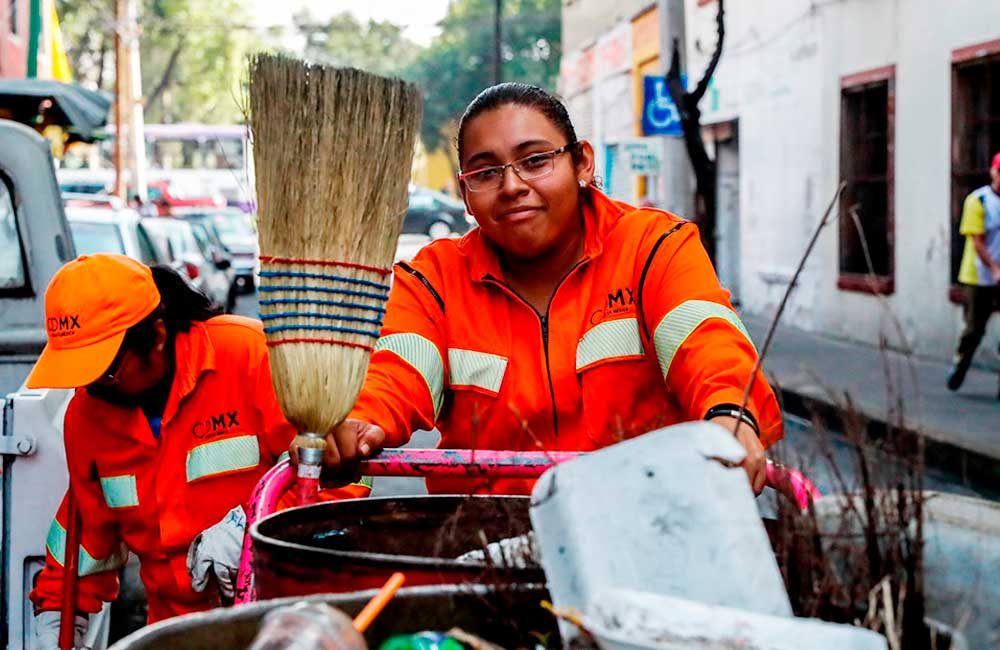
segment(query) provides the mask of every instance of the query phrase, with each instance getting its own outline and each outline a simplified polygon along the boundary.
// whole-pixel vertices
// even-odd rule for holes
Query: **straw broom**
[[[325,434],[343,421],[357,399],[382,322],[391,276],[391,266],[407,205],[412,156],[421,113],[421,100],[417,87],[397,79],[388,79],[357,70],[314,65],[282,56],[262,54],[251,59],[249,93],[258,204],[258,221],[262,269],[260,276],[260,310],[269,348],[272,381],[283,414],[300,432],[293,444],[299,446],[300,478],[318,479]],[[315,499],[315,481],[309,486]]]

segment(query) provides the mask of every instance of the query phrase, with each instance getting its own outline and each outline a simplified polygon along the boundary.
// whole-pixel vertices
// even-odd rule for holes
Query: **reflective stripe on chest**
[[[464,386],[480,388],[493,393],[499,393],[509,360],[503,356],[457,348],[449,348],[448,352],[449,368],[449,382],[451,386]]]
[[[191,449],[187,454],[186,467],[187,482],[191,482],[208,477],[253,468],[260,464],[260,454],[258,438],[252,435],[245,435],[212,442],[200,445]]]
[[[577,345],[576,354],[576,371],[580,371],[599,362],[619,358],[640,357],[644,354],[636,318],[625,318],[600,323],[586,332]]]

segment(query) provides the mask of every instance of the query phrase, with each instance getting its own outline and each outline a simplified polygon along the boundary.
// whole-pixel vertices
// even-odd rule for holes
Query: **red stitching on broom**
[[[354,263],[328,260],[317,260],[283,257],[265,256],[261,256],[260,260],[262,264],[276,263],[279,264],[297,264],[340,267],[362,270],[372,272],[384,276],[392,274],[391,269],[387,269]]]
[[[363,349],[369,352],[374,352],[374,348],[370,346],[356,343],[329,339],[315,338],[298,337],[296,338],[291,338],[267,341],[267,347],[273,347],[284,344],[295,343],[314,343],[338,345]]]

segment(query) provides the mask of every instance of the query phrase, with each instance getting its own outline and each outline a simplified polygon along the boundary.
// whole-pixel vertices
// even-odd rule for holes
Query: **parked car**
[[[179,219],[164,217],[143,217],[141,223],[156,245],[166,252],[170,265],[189,281],[197,289],[205,293],[214,304],[229,311],[235,306],[235,274],[228,259],[223,259],[213,262],[210,252],[205,251],[199,243],[191,224]]]
[[[464,204],[442,193],[422,188],[413,187],[409,195],[409,203],[403,227],[403,233],[425,234],[433,239],[466,233],[475,222],[466,212]]]
[[[187,213],[226,206],[226,200],[220,195],[214,193],[208,188],[190,179],[158,179],[148,182],[148,198],[157,208],[159,214],[165,216],[180,216]]]
[[[248,293],[254,290],[257,272],[259,271],[259,254],[258,239],[252,216],[245,213],[238,209],[230,208],[228,209],[193,213],[186,218],[203,220],[210,223],[221,242],[232,257],[238,284],[241,291]]]
[[[63,191],[61,195],[65,207],[92,207],[116,210],[120,210],[126,207],[125,202],[118,196],[100,193],[86,194],[88,193],[68,192]]]
[[[141,223],[141,217],[133,210],[128,208],[113,210],[97,207],[75,207],[67,205],[65,211],[77,254],[106,253],[124,254],[147,265],[165,264],[170,263],[165,253],[155,245]]]
[[[15,650],[33,647],[35,617],[27,595],[45,562],[47,531],[68,485],[62,431],[62,416],[73,391],[52,389],[22,390],[24,380],[46,343],[44,294],[51,278],[61,266],[75,257],[73,238],[65,216],[54,168],[50,143],[28,126],[0,119],[0,246],[0,443],[0,502],[2,506],[0,545],[0,646]],[[91,617],[86,647],[106,647],[110,606],[106,605],[100,615]]]
[[[60,190],[62,193],[91,194],[105,194],[109,189],[105,182],[97,180],[91,181],[72,181],[60,182]]]
[[[232,264],[232,256],[218,238],[210,224],[196,221],[188,221],[202,254],[215,268],[223,271],[226,279],[226,298],[223,304],[226,313],[234,312],[237,295],[239,291],[239,284],[236,277],[236,271]]]
[[[105,194],[111,191],[115,184],[115,172],[111,169],[60,169],[56,171],[60,192],[64,193],[95,194]]]

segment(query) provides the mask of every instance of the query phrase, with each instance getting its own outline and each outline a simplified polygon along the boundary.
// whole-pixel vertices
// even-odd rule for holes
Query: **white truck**
[[[64,390],[27,390],[22,384],[45,343],[43,299],[48,282],[60,266],[74,257],[74,247],[64,213],[49,144],[34,131],[18,123],[0,119],[0,408],[3,414],[0,423],[0,521],[3,525],[0,546],[0,648],[20,649],[33,647],[33,610],[27,595],[45,559],[45,541],[51,521],[66,488],[67,480],[62,432],[63,416],[72,392]],[[88,647],[106,647],[110,615],[107,608],[91,622]]]

